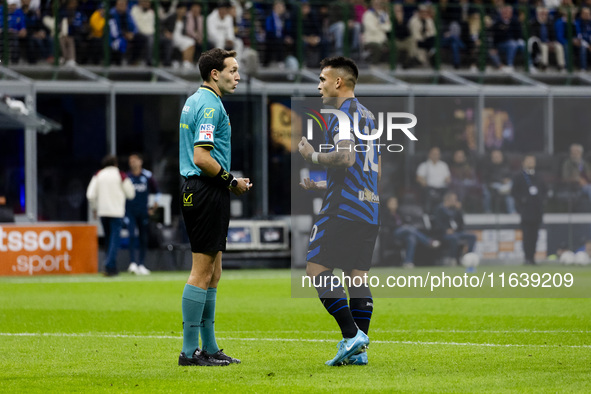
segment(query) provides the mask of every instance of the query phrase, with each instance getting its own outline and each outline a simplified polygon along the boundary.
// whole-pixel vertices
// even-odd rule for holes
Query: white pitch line
[[[485,347],[527,347],[550,348],[578,348],[591,349],[591,345],[559,345],[517,344],[474,343],[468,342],[444,342],[404,341],[382,340],[372,340],[371,343],[376,344],[392,344],[434,346],[462,346]],[[27,337],[86,337],[109,338],[144,339],[170,339],[181,340],[182,336],[156,335],[140,335],[116,334],[79,333],[0,333],[0,336]],[[314,343],[331,342],[335,342],[335,339],[312,339],[290,338],[250,338],[228,337],[218,337],[219,340],[264,341],[273,342],[310,342]]]
[[[47,276],[30,276],[14,278],[1,278],[0,284],[35,284],[39,283],[44,284],[77,283],[101,283],[124,282],[158,282],[179,281],[179,283],[186,282],[188,274],[180,274],[176,273],[168,274],[160,274],[148,276],[137,276],[124,273],[116,277],[106,278],[99,274],[91,274],[76,276],[61,276],[57,277]],[[280,273],[263,273],[251,277],[258,279],[289,279],[289,277]],[[227,275],[223,280],[236,280],[248,278],[248,276],[239,276],[233,273]]]
[[[458,333],[479,334],[477,333],[490,334],[521,334],[554,334],[591,334],[591,331],[585,330],[532,330],[528,329],[510,330],[458,330],[452,329],[448,330],[440,329],[386,329],[372,329],[371,332],[388,333],[407,333],[411,334],[434,333],[449,333],[451,334]],[[234,334],[239,333],[261,333],[277,334],[302,333],[311,334],[335,334],[336,331],[318,331],[296,330],[284,330],[262,331],[257,330],[223,331],[216,330],[217,333],[230,333]]]

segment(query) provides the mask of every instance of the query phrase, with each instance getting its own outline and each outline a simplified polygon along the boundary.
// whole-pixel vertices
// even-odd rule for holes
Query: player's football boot
[[[347,363],[349,365],[367,365],[368,363],[368,357],[367,352],[368,351],[364,350],[363,351],[350,357]]]
[[[229,361],[227,362],[231,363],[238,364],[242,362],[238,359],[234,358],[227,355],[223,352],[223,349],[221,349],[216,352],[212,354],[208,353],[204,350],[200,353],[205,356],[213,359]]]
[[[339,342],[337,355],[333,359],[326,362],[325,364],[331,366],[339,366],[347,363],[350,357],[358,353],[362,350],[366,348],[369,343],[369,339],[367,335],[362,331],[358,330],[357,334],[351,338],[345,338]]]
[[[183,352],[180,353],[178,363],[179,366],[226,366],[230,364],[230,362],[226,360],[221,360],[217,359],[204,355],[202,351],[198,348],[194,353],[192,357],[187,357],[185,353]]]

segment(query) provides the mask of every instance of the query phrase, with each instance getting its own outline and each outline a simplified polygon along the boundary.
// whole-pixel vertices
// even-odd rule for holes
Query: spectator
[[[309,67],[318,67],[320,61],[321,35],[321,25],[314,11],[312,10],[308,0],[304,0],[301,5],[302,23],[302,37],[304,44],[304,48],[305,64]]]
[[[170,16],[176,13],[176,9],[177,5],[179,2],[179,0],[161,0],[158,9],[159,20],[163,21],[169,17]]]
[[[259,48],[265,43],[265,32],[259,15],[260,11],[250,3],[246,3],[246,11],[242,13],[242,18],[237,25],[237,37],[243,41],[245,47],[254,48]],[[254,29],[253,33],[255,42],[251,42],[251,29]]]
[[[21,8],[25,16],[25,22],[27,34],[26,43],[27,61],[32,64],[35,64],[40,59],[47,61],[49,63],[53,62],[52,50],[52,40],[50,36],[49,31],[43,24],[39,8],[35,9],[31,9],[30,6],[31,0],[21,0],[22,7]]]
[[[274,1],[271,14],[266,18],[265,23],[266,42],[263,63],[266,66],[273,62],[278,62],[282,63],[285,59],[290,49],[294,42],[291,30],[291,21],[286,11],[285,4],[281,1]]]
[[[439,204],[451,181],[451,174],[448,165],[444,162],[440,160],[440,149],[437,147],[432,147],[429,152],[428,156],[428,160],[419,165],[416,172],[416,178],[419,185],[423,187],[423,194],[425,197],[425,211],[429,213]]]
[[[128,4],[127,0],[116,0],[115,6],[110,10],[109,26],[111,42],[112,56],[113,63],[120,65],[128,53],[128,49],[131,53],[129,61],[133,63],[139,58],[139,55],[146,44],[144,37],[137,34],[137,28],[133,19],[128,9]]]
[[[589,47],[591,44],[591,9],[587,7],[580,8],[581,9],[579,18],[575,21],[576,37],[574,41],[579,50],[580,63],[580,67],[582,71],[587,71],[587,63],[589,52]]]
[[[417,243],[432,248],[436,248],[440,246],[440,241],[432,239],[413,226],[407,223],[403,217],[398,213],[398,199],[395,197],[390,197],[387,201],[387,211],[382,223],[382,227],[392,239],[402,241],[405,246],[405,254],[402,266],[405,268],[414,268],[414,257]]]
[[[387,60],[386,58],[389,52],[388,35],[392,28],[385,0],[371,0],[371,6],[363,15],[362,21],[363,27],[363,39],[364,47],[368,52],[368,61],[372,64],[380,63]]]
[[[536,18],[531,22],[530,33],[530,37],[528,43],[529,52],[533,60],[533,64],[542,70],[547,69],[549,62],[549,51],[553,51],[555,55],[559,71],[564,71],[565,67],[565,61],[564,50],[562,46],[557,40],[554,25],[549,19],[549,11],[543,7],[536,7]]]
[[[410,19],[408,23],[411,34],[417,43],[418,48],[417,58],[422,65],[428,65],[429,58],[434,54],[435,36],[437,34],[435,24],[431,12],[431,7],[426,4],[421,4],[418,8],[418,10]]]
[[[103,53],[103,41],[104,27],[106,22],[105,19],[105,11],[101,4],[98,9],[94,11],[90,18],[89,25],[89,49],[88,54],[90,63],[94,64],[98,64],[101,60]]]
[[[583,146],[579,144],[572,144],[570,147],[570,155],[568,159],[566,159],[562,166],[562,180],[573,186],[573,190],[581,190],[591,201],[591,165],[583,159]]]
[[[489,161],[486,162],[482,172],[483,184],[482,186],[484,210],[487,213],[491,213],[491,201],[493,196],[497,198],[503,198],[504,200],[507,212],[511,214],[516,213],[514,199],[511,193],[512,184],[510,167],[505,163],[503,154],[501,150],[496,149],[491,151]]]
[[[570,44],[568,38],[569,37],[568,30],[569,29],[568,16],[569,12],[574,17],[575,10],[571,7],[563,6],[557,10],[554,24],[556,36],[556,40],[562,45],[565,55],[565,59],[568,59],[570,55],[569,56]],[[573,22],[569,25],[572,30],[573,34],[575,34],[576,29]]]
[[[164,34],[167,41],[165,45],[170,49],[170,45],[180,51],[182,56],[182,65],[184,69],[194,69],[193,62],[195,51],[195,40],[186,34],[185,24],[187,12],[187,7],[185,3],[179,3],[176,8],[176,12],[165,19],[163,26]],[[169,57],[165,54],[165,58]]]
[[[68,66],[76,66],[76,48],[80,46],[84,39],[85,31],[85,18],[82,12],[78,11],[78,0],[67,0],[66,6],[60,13],[60,31],[59,38],[62,57],[62,63]]]
[[[143,57],[146,64],[151,65],[152,64],[154,40],[155,28],[155,13],[151,6],[150,0],[138,0],[138,3],[132,7],[130,13],[133,20],[136,25],[138,38],[141,36],[140,41],[145,42],[143,48],[145,52]]]
[[[133,184],[135,191],[135,197],[127,201],[125,215],[129,233],[129,248],[130,264],[128,270],[129,272],[140,275],[149,275],[150,271],[144,266],[146,252],[148,244],[149,217],[158,206],[159,191],[157,185],[151,172],[143,168],[143,159],[140,154],[134,153],[129,156],[129,170],[126,174]],[[139,231],[139,255],[136,257],[136,240],[135,231],[136,225]],[[156,194],[156,201],[152,207],[148,208],[148,200],[149,194]]]
[[[516,201],[517,209],[521,216],[522,241],[526,264],[535,264],[535,254],[538,237],[538,233],[543,220],[543,204],[546,193],[546,187],[542,179],[536,175],[535,171],[536,163],[536,158],[532,155],[526,155],[523,160],[522,169],[513,179],[513,183],[512,194]]]
[[[105,276],[114,276],[118,274],[116,261],[120,240],[120,232],[122,225],[122,221],[125,214],[125,203],[126,199],[133,199],[135,195],[134,187],[130,179],[122,172],[118,168],[117,158],[112,155],[106,155],[102,161],[102,169],[94,175],[87,189],[87,198],[95,216],[99,216],[105,234],[106,246]]]
[[[405,52],[406,56],[405,60],[401,62],[404,68],[412,67],[413,65],[420,64],[417,57],[418,55],[418,48],[416,39],[412,36],[408,26],[408,20],[405,19],[403,6],[399,3],[393,4],[394,18],[394,33],[396,49],[398,52],[403,51]]]
[[[201,15],[202,10],[201,3],[192,3],[188,13],[187,12],[185,23],[185,34],[193,39],[195,43],[195,52],[194,59],[198,59],[201,53],[202,46],[203,42],[204,24],[204,18],[202,14]]]
[[[556,12],[560,6],[562,2],[561,0],[543,0],[543,6],[554,16]]]
[[[4,178],[4,171],[0,166],[0,223],[13,222],[14,220],[14,213],[12,208],[9,203],[7,196],[8,196],[6,183],[3,178]]]
[[[513,16],[513,8],[509,5],[500,7],[500,18],[496,21],[492,27],[493,43],[493,48],[489,50],[489,54],[493,62],[497,68],[501,68],[505,71],[513,72],[514,60],[517,52],[524,53],[525,48],[525,44],[522,38],[520,22]],[[506,66],[503,67],[499,56],[500,52],[506,54]]]
[[[459,5],[454,3],[450,4],[449,0],[440,0],[439,5],[440,15],[440,19],[442,23],[442,27],[443,35],[441,45],[445,48],[447,47],[451,49],[452,53],[452,61],[455,69],[459,69],[461,64],[461,55],[460,51],[466,48],[466,46],[462,40],[462,32],[463,28],[461,24],[462,20],[462,10]]]
[[[416,4],[416,0],[403,0],[402,5],[404,13],[404,19],[405,21],[409,21],[415,14],[418,10],[418,6]]]
[[[473,194],[477,189],[480,190],[479,184],[474,167],[468,162],[464,150],[459,149],[454,152],[452,162],[450,166],[451,182],[451,188],[456,194],[460,202],[465,204],[467,195]]]
[[[240,60],[242,55],[243,47],[243,42],[238,38],[236,38],[234,28],[234,19],[231,14],[231,3],[224,1],[222,1],[217,8],[212,11],[207,17],[206,23],[208,44],[214,48],[220,48],[228,50],[233,50],[237,52],[236,58]]]
[[[352,8],[353,6],[354,17],[354,21],[360,24],[362,24],[362,20],[363,16],[367,10],[368,8],[365,1],[363,0],[351,0]]]
[[[355,7],[349,2],[335,2],[330,3],[328,10],[329,22],[329,34],[335,56],[342,56],[344,53],[344,40],[350,40],[350,52],[359,54],[361,50],[361,24],[355,20]],[[347,26],[350,38],[345,36]]]
[[[446,254],[447,258],[446,265],[457,265],[463,253],[464,241],[467,245],[467,253],[473,252],[476,241],[476,237],[474,234],[464,231],[464,223],[462,209],[462,204],[458,201],[457,196],[454,192],[447,192],[444,197],[443,201],[436,210],[433,221],[433,231],[434,237],[440,240],[446,249]]]
[[[10,60],[13,64],[18,63],[21,55],[19,42],[27,38],[26,22],[25,24],[26,18],[21,8],[19,8],[19,0],[7,0],[8,5],[7,9],[8,13],[7,17],[8,23],[8,41]],[[0,33],[4,33],[4,18],[3,16],[4,8],[3,5],[0,9]],[[3,50],[2,46],[5,40],[0,40],[0,49]]]

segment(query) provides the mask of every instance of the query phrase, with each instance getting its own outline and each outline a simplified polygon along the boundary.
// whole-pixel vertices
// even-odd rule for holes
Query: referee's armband
[[[226,188],[232,186],[234,187],[237,182],[232,174],[221,168],[217,175],[214,177],[214,181],[220,186]]]

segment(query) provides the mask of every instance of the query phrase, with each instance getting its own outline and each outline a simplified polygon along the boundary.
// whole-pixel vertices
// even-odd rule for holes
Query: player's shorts
[[[317,219],[311,230],[307,256],[307,261],[322,265],[328,268],[338,268],[348,271],[354,269],[365,271],[370,269],[373,252],[378,232],[379,226],[364,222],[348,220],[333,216],[320,215]]]
[[[191,176],[184,181],[181,190],[181,210],[193,253],[202,253],[222,251],[226,251],[226,242],[230,216],[230,191],[213,184],[209,177]]]

